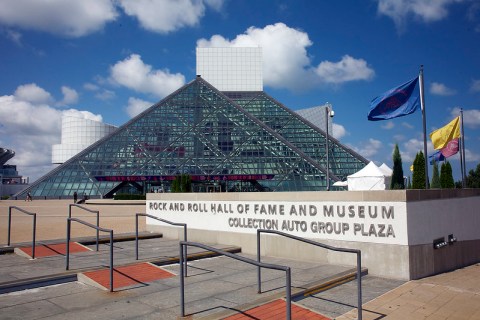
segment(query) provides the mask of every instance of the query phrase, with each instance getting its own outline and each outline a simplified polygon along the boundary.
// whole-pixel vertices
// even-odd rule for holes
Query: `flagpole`
[[[466,186],[466,168],[465,149],[464,129],[463,109],[463,108],[460,109],[461,117],[461,142],[460,157],[462,161],[463,159],[462,164],[464,166],[461,166],[462,174],[462,187],[465,188]]]
[[[419,78],[420,98],[422,113],[423,127],[424,149],[424,154],[425,164],[424,162],[425,170],[425,189],[429,189],[428,167],[427,141],[426,134],[426,114],[424,96],[424,90],[423,69],[423,65],[420,66]]]
[[[457,140],[459,140],[459,149],[461,170],[462,186],[462,188],[465,188],[465,180],[463,166],[464,168],[463,151],[462,153],[463,138],[461,137]]]

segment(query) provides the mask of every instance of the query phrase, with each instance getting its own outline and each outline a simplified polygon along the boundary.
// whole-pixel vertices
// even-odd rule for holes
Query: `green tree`
[[[432,188],[436,189],[441,188],[440,177],[438,165],[438,162],[434,161],[433,167],[433,171],[431,184],[431,188]]]
[[[444,188],[446,184],[446,175],[447,177],[446,168],[446,162],[442,163],[440,171],[440,179],[441,187]]]
[[[395,144],[395,146],[392,158],[393,158],[393,171],[391,181],[390,189],[405,189],[403,174],[402,161],[398,146],[398,144]]]
[[[178,193],[180,189],[180,179],[178,179],[178,175],[172,182],[171,188],[171,192],[174,193]]]
[[[452,168],[449,162],[447,161],[447,162],[442,164],[441,168],[441,172],[440,179],[441,187],[447,189],[451,189],[455,187],[455,185],[453,177]]]
[[[412,188],[415,189],[426,189],[425,180],[425,159],[422,151],[418,152],[413,163],[414,168],[413,172],[412,183]]]
[[[478,164],[475,170],[471,169],[468,174],[468,175],[466,178],[466,186],[469,188],[480,188],[480,164]]]
[[[183,174],[179,176],[176,176],[174,181],[172,182],[171,191],[173,193],[180,193],[191,192],[191,176],[190,176],[186,174]]]

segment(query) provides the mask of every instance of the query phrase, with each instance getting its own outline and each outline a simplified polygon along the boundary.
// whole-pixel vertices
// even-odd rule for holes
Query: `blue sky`
[[[446,124],[464,109],[467,171],[476,167],[480,159],[480,2],[472,0],[345,0],[341,1],[275,0],[268,1],[204,0],[49,0],[0,0],[0,146],[15,150],[16,156],[8,163],[17,165],[20,172],[34,180],[53,168],[51,164],[51,146],[61,142],[61,114],[73,114],[119,126],[195,77],[195,47],[200,46],[262,46],[264,56],[264,90],[293,110],[331,103],[335,112],[334,135],[342,142],[378,164],[385,163],[392,168],[392,153],[395,142],[399,144],[406,175],[410,174],[408,169],[418,151],[423,150],[422,119],[420,112],[390,121],[368,122],[367,115],[370,101],[378,95],[417,76],[420,65],[424,65],[427,134]],[[450,158],[456,180],[460,179],[459,158],[454,156]],[[428,138],[429,154],[434,151]]]

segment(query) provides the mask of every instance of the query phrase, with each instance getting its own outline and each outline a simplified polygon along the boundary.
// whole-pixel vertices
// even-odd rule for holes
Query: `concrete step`
[[[0,255],[14,253],[15,248],[22,247],[31,247],[33,242],[24,242],[22,243],[17,243],[13,245],[9,246],[5,246],[0,248]],[[135,241],[135,233],[125,233],[121,234],[114,234],[114,237],[113,242]],[[72,238],[71,241],[76,242],[83,245],[91,245],[96,244],[96,237],[80,237],[76,238]],[[159,233],[143,232],[139,232],[139,240],[151,239],[158,238],[162,238],[163,234]],[[63,243],[67,240],[63,239],[56,239],[54,240],[44,240],[36,242],[36,246],[41,245],[49,245]],[[99,235],[99,244],[109,243],[109,237],[104,235]]]
[[[104,267],[99,268],[97,265],[97,267],[93,267],[69,270],[65,270],[64,272],[60,273],[17,280],[0,283],[0,294],[41,287],[62,283],[76,281],[79,279],[77,274],[105,269]],[[149,263],[160,266],[179,263],[179,256],[172,256],[170,257],[164,257],[156,259],[140,259],[130,264],[116,265],[113,268],[117,268],[129,266],[144,262],[145,263]],[[187,257],[188,261],[203,259],[218,256],[217,253],[209,251],[202,251],[194,253],[189,253]],[[222,246],[221,250],[233,253],[240,253],[242,248],[234,246]]]
[[[349,281],[355,280],[357,277],[357,272],[356,267],[322,279],[320,279],[312,282],[305,285],[301,288],[297,287],[292,287],[291,291],[292,297],[292,304],[308,296],[333,288]],[[281,292],[261,297],[249,303],[237,306],[228,310],[224,310],[195,319],[206,320],[225,319],[241,313],[242,314],[248,314],[249,310],[253,310],[264,305],[270,304],[279,299],[285,299],[286,291],[281,291]],[[368,274],[368,269],[363,267],[361,273],[362,277]],[[244,319],[250,319],[253,317],[247,317]]]

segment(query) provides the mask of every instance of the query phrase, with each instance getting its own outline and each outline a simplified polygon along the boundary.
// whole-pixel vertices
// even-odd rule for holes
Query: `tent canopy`
[[[378,168],[384,172],[385,176],[391,176],[393,174],[393,170],[390,168],[384,163]]]
[[[348,191],[365,190],[384,190],[388,188],[390,182],[391,174],[391,169],[386,165],[382,168],[377,167],[372,161],[369,164],[359,171],[347,177],[348,187]]]
[[[333,186],[343,187],[347,187],[348,186],[348,182],[346,181],[335,181],[337,182],[333,183]]]

